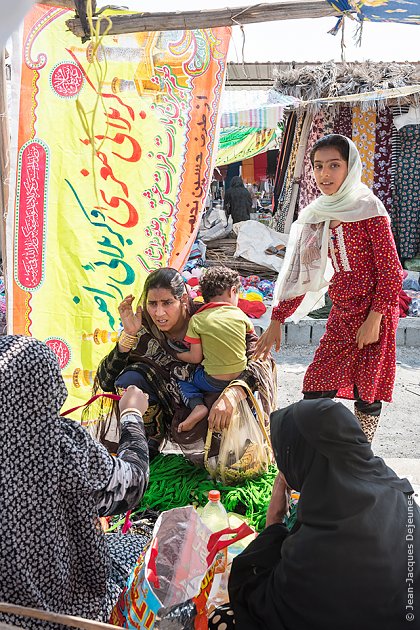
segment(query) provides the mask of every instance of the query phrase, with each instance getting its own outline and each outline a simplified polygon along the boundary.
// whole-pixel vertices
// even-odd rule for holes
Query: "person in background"
[[[333,134],[316,141],[310,153],[316,181],[323,195],[302,210],[290,233],[284,264],[276,284],[271,324],[257,343],[256,356],[266,356],[273,344],[279,350],[281,339],[281,324],[294,313],[295,321],[308,314],[319,302],[327,286],[332,305],[324,335],[304,378],[303,387],[304,398],[336,397],[355,399],[355,413],[368,439],[373,439],[379,420],[383,401],[391,402],[396,368],[396,333],[399,317],[399,299],[403,274],[390,227],[390,219],[382,203],[362,182],[362,165],[359,153],[353,142],[343,136]]]
[[[137,507],[147,485],[149,472],[147,443],[142,417],[148,406],[148,396],[134,387],[129,389],[120,400],[121,424],[121,438],[116,457],[112,457],[103,446],[95,441],[78,422],[60,416],[60,410],[68,395],[56,357],[45,344],[33,338],[21,336],[0,336],[0,412],[2,436],[0,450],[1,481],[0,540],[0,601],[57,613],[79,616],[106,622],[130,572],[147,541],[147,537],[134,535],[104,535],[98,517],[120,514]],[[22,621],[11,615],[0,612],[0,622],[22,625]],[[45,622],[26,619],[23,626],[30,629],[46,627]]]
[[[200,281],[200,288],[205,303],[190,319],[185,339],[190,349],[177,355],[179,360],[196,364],[200,363],[189,380],[182,380],[178,382],[184,401],[191,410],[190,414],[178,427],[179,432],[190,430],[209,413],[204,401],[204,392],[222,392],[232,380],[238,378],[247,365],[246,346],[246,334],[254,332],[252,323],[242,310],[238,309],[239,291],[241,286],[240,277],[237,272],[226,267],[221,266],[211,268],[204,272]]]
[[[327,399],[301,401],[273,413],[271,417],[271,439],[279,474],[275,481],[264,530],[233,562],[229,582],[230,606],[215,610],[209,621],[209,630],[402,630],[416,626],[420,611],[415,595],[420,592],[420,511],[414,499],[413,488],[407,479],[400,479],[372,450],[354,415],[343,405]],[[288,508],[289,487],[300,492],[296,523],[291,531],[282,523]]]
[[[226,191],[224,201],[224,210],[226,214],[226,217],[232,216],[233,223],[250,220],[250,215],[252,211],[252,200],[251,195],[245,186],[241,177],[235,175],[232,179],[230,188]]]

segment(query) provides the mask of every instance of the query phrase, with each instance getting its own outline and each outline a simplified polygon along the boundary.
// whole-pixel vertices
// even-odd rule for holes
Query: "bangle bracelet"
[[[125,415],[129,413],[134,413],[140,415],[142,418],[142,414],[138,409],[134,408],[127,408],[120,413],[120,419]]]
[[[138,341],[138,337],[136,336],[129,335],[123,331],[122,331],[120,336],[118,342],[121,346],[127,349],[132,349]]]

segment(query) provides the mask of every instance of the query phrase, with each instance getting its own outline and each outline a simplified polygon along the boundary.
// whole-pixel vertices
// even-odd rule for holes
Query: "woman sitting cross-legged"
[[[188,380],[197,366],[178,360],[177,353],[186,349],[184,340],[191,316],[202,306],[192,302],[181,274],[173,268],[162,268],[153,272],[147,277],[139,303],[134,311],[134,296],[130,295],[124,299],[119,308],[123,331],[117,344],[99,365],[96,379],[95,392],[99,387],[106,392],[115,392],[133,383],[149,394],[150,407],[144,417],[151,455],[156,454],[163,441],[169,437],[180,445],[185,455],[194,463],[203,464],[204,441],[209,426],[218,432],[227,427],[233,414],[234,406],[228,393],[205,394],[204,401],[210,410],[208,416],[188,431],[178,432],[179,424],[184,421],[190,412],[183,402],[178,385],[178,380]],[[275,365],[271,357],[255,361],[251,359],[258,339],[255,333],[251,332],[246,335],[247,365],[239,377],[248,384],[251,389],[258,390],[266,420],[276,404],[276,376]],[[245,392],[239,387],[235,387],[239,396],[245,397]],[[106,430],[104,423],[98,428]]]

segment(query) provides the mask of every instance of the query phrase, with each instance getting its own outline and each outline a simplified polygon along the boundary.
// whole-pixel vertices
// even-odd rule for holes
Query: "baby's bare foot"
[[[187,418],[182,422],[178,426],[178,432],[183,432],[191,430],[198,422],[205,418],[208,412],[206,405],[197,405],[191,412]]]

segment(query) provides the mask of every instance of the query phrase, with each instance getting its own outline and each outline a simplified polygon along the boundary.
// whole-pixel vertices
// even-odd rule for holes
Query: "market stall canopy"
[[[275,129],[263,129],[248,127],[234,127],[230,128],[222,129],[220,133],[216,162],[217,167],[249,159],[273,149],[277,149],[281,135],[277,136]]]
[[[272,89],[268,90],[244,90],[240,92],[227,90],[223,93],[221,107],[222,112],[220,137],[216,162],[216,167],[248,159],[277,147],[281,134],[281,126],[285,106],[293,107],[299,103],[296,98],[284,95]]]
[[[221,122],[221,128],[234,127],[245,127],[275,129],[283,118],[284,107],[298,105],[298,99],[283,94],[275,90],[230,91],[226,90],[222,97],[221,107],[222,111]]]

